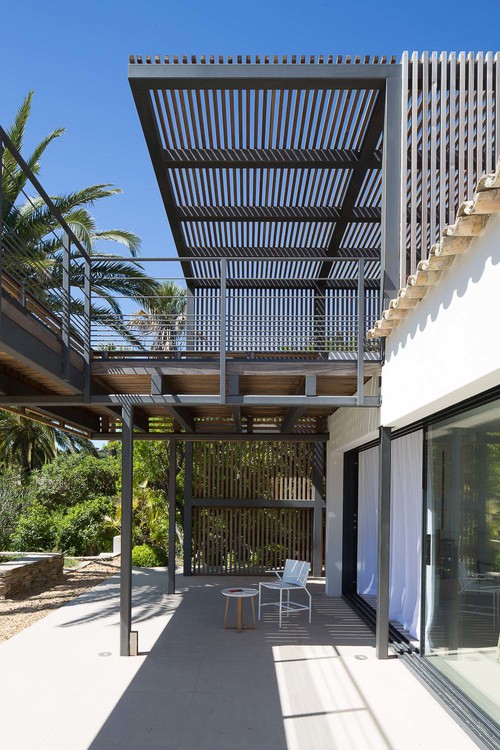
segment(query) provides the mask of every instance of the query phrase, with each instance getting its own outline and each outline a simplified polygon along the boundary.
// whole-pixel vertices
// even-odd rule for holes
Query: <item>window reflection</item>
[[[435,666],[496,722],[500,724],[500,640],[500,405],[496,402],[435,425],[428,431],[427,450],[428,479],[427,486],[427,515],[428,533],[426,603],[426,633],[425,652]]]

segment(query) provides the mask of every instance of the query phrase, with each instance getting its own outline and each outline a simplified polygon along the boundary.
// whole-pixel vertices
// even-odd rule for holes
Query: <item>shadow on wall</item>
[[[489,223],[484,233],[473,242],[468,250],[462,256],[457,256],[453,265],[449,270],[444,272],[436,287],[431,289],[410,314],[407,319],[403,320],[391,335],[386,340],[385,359],[389,361],[407,346],[415,337],[418,332],[423,333],[429,324],[434,323],[438,318],[441,310],[447,310],[451,305],[454,298],[464,298],[472,286],[478,284],[489,271],[488,266],[493,267],[500,264],[500,217],[494,217]],[[471,318],[478,311],[470,310]],[[399,333],[403,330],[404,334]]]

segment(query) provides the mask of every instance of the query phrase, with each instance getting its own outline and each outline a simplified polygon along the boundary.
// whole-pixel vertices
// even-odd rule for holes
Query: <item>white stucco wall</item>
[[[443,274],[439,282],[386,340],[386,360],[382,374],[382,395],[381,420],[384,425],[400,427],[490,388],[500,383],[500,348],[498,330],[500,315],[500,215],[490,220],[484,235],[476,239],[464,255],[457,257],[452,268]]]
[[[378,437],[379,416],[380,408],[343,408],[336,411],[328,420],[330,438],[327,445],[326,464],[326,544],[325,555],[326,577],[326,594],[332,596],[341,595],[342,583],[342,527],[343,505],[343,474],[344,452]],[[365,386],[365,395],[377,395],[379,387],[378,378],[372,378]]]

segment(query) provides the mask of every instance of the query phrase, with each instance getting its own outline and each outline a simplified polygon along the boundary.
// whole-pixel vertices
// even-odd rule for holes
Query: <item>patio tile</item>
[[[196,746],[202,748],[217,746],[221,748],[256,748],[260,750],[267,746],[287,748],[278,694],[276,687],[267,685],[263,680],[257,690],[255,686],[247,692],[246,698],[241,693],[219,695],[215,693],[195,693],[190,706],[184,731],[182,737],[181,748]],[[246,677],[242,673],[242,681]]]
[[[180,594],[164,597],[165,575],[163,571],[134,572],[134,628],[139,629],[139,647],[148,653],[127,660],[118,656],[117,588],[97,587],[93,595],[52,614],[0,646],[0,670],[6,677],[0,685],[0,704],[2,708],[2,746],[9,750],[239,750],[435,750],[476,750],[475,745],[398,660],[377,661],[365,627],[345,602],[314,594],[312,626],[299,617],[289,618],[280,631],[275,618],[267,616],[254,631],[223,630],[223,604],[219,588],[237,584],[230,578],[221,585],[221,579],[178,579]],[[354,658],[361,653],[369,658],[362,661]],[[24,710],[30,704],[29,722]]]

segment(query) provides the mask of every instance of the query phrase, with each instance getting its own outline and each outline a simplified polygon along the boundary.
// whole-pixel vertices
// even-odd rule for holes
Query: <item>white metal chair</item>
[[[310,563],[302,561],[296,561],[290,559],[286,561],[284,570],[281,576],[279,572],[274,571],[279,580],[275,581],[265,581],[259,583],[258,619],[261,620],[261,608],[267,606],[277,606],[279,614],[279,629],[282,625],[282,613],[286,612],[287,616],[290,612],[305,610],[309,611],[309,624],[311,623],[312,601],[311,595],[306,586],[310,568]],[[279,601],[262,603],[262,587],[279,592]],[[290,600],[290,591],[295,590],[304,590],[310,603],[304,604]],[[283,592],[287,593],[285,601],[283,599]]]
[[[474,576],[468,576],[464,563],[459,563],[459,568],[458,572],[460,609],[463,614],[481,614],[492,617],[494,627],[497,627],[500,614],[500,588],[499,584],[486,574],[477,574]],[[483,596],[479,597],[481,604],[478,599],[478,594]],[[467,596],[472,594],[473,597]]]

